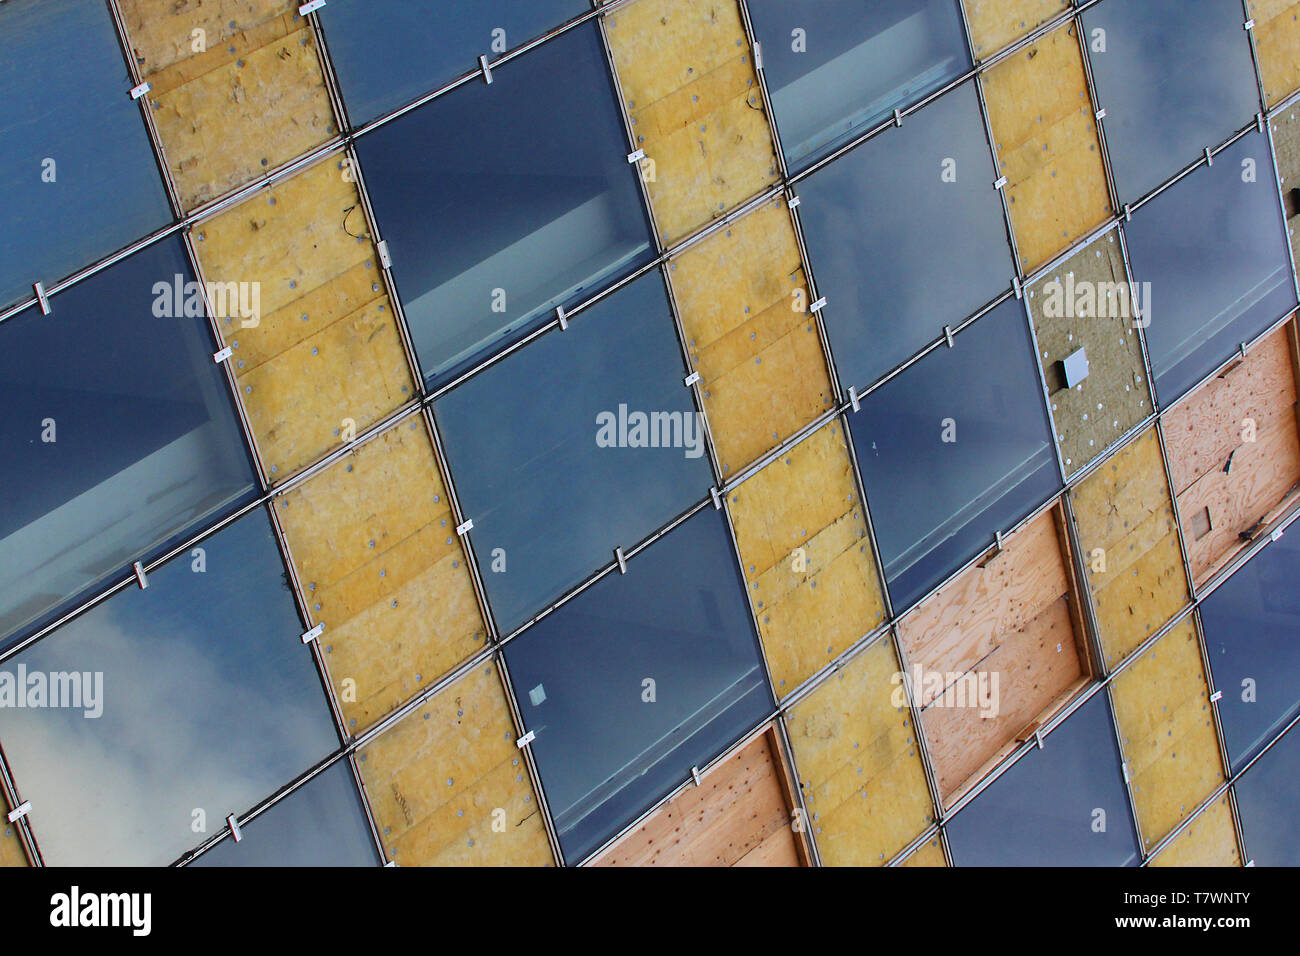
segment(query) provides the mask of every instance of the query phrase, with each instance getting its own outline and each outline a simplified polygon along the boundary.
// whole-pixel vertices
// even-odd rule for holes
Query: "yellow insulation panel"
[[[1242,865],[1237,844],[1229,800],[1226,794],[1208,807],[1166,847],[1151,860],[1148,865],[1158,867],[1238,867]]]
[[[335,159],[327,160],[255,196],[195,229],[194,243],[207,283],[230,289],[225,308],[213,297],[223,344],[235,349],[230,359],[269,480],[277,484],[361,432],[413,397],[414,387],[391,302],[384,291],[377,255],[367,232],[357,189]],[[240,313],[255,288],[261,312],[251,319]],[[230,306],[240,294],[241,310]]]
[[[1074,25],[1070,23],[1008,58],[983,76],[983,87],[994,138],[999,171],[1009,180],[1005,189],[1022,272],[1030,272],[1056,255],[1087,232],[1102,224],[1112,212],[1094,114]]]
[[[1087,573],[1088,592],[1095,608],[1107,670],[1112,670],[1135,648],[1167,622],[1191,600],[1157,434],[1152,428],[1123,448],[1072,491],[1072,500]]]
[[[415,414],[284,495],[276,505],[313,623],[326,625],[319,640],[349,730],[355,733],[379,719],[484,646],[485,632],[465,557],[423,420]]]
[[[1224,778],[1196,629],[1189,617],[1116,677],[1112,689],[1118,727],[1145,849],[1149,850],[1191,813],[1214,791]]]
[[[1286,0],[1249,0],[1251,15],[1255,20],[1254,32],[1260,69],[1268,103],[1274,106],[1300,87],[1300,4]]]
[[[742,483],[727,498],[740,552],[748,591],[759,625],[760,635],[778,697],[783,698],[863,636],[884,623],[884,605],[862,504],[857,494],[842,425],[836,419]]]
[[[787,723],[804,799],[811,817],[810,827],[825,866],[878,866],[887,863],[933,822],[934,813],[910,711],[899,679],[898,659],[891,641],[885,638],[858,655],[792,708]]]
[[[662,238],[669,245],[779,180],[777,161],[737,3],[732,0],[638,0],[611,13],[604,21],[623,99],[638,147],[647,153],[641,167]]]
[[[482,665],[440,693],[359,752],[359,765],[387,856],[401,866],[544,866],[554,862],[545,828],[521,751],[515,746],[515,729],[494,663]]]
[[[807,286],[789,210],[778,198],[671,260],[668,269],[694,368],[701,376],[701,394],[724,476],[733,475],[825,411],[832,404],[832,390],[817,329],[808,308]]]
[[[1069,8],[1070,0],[963,0],[976,60],[985,60]]]

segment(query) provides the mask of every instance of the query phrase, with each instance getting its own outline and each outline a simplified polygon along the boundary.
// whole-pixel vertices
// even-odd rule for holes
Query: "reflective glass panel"
[[[1261,107],[1241,0],[1106,0],[1082,14],[1099,104],[1106,112],[1104,123],[1105,137],[1121,203],[1134,202],[1197,159],[1207,146],[1216,146],[1249,123]]]
[[[1136,211],[1125,229],[1135,282],[1139,283],[1144,318],[1150,321],[1146,335],[1159,401],[1166,408],[1221,362],[1297,304],[1284,223],[1273,176],[1268,138],[1254,132],[1215,158],[1213,167],[1201,167]]]
[[[226,867],[277,866],[378,866],[380,862],[352,773],[346,761],[340,761],[307,784],[286,797],[257,819],[241,827],[242,838],[238,843],[228,838],[197,859],[193,865]]]
[[[53,313],[44,317],[35,306],[0,324],[0,437],[0,484],[6,491],[6,505],[0,512],[0,635],[8,635],[140,557],[254,493],[251,465],[222,368],[213,362],[214,338],[200,306],[187,315],[186,303],[201,306],[180,239],[170,237],[51,297]]]
[[[223,827],[228,813],[244,811],[339,746],[334,725],[310,651],[300,641],[302,629],[267,515],[259,508],[148,575],[148,589],[129,588],[98,605],[0,667],[0,703],[8,682],[11,698],[0,710],[0,738],[22,793],[33,802],[32,819],[46,862],[56,865],[162,865]],[[35,687],[47,688],[40,707]]]
[[[773,706],[741,580],[723,515],[709,506],[631,559],[626,575],[609,574],[505,646],[505,656],[527,730],[537,733],[531,745],[567,862],[578,862],[662,797],[770,714]]]
[[[762,45],[763,66],[784,151],[791,168],[804,168],[898,109],[907,107],[972,67],[957,0],[752,0],[748,5],[755,34]]]
[[[138,104],[126,94],[133,85],[107,5],[101,0],[10,0],[0,4],[0,161],[0,195],[4,196],[5,228],[0,234],[0,307],[34,296],[32,285],[39,279],[46,287],[171,221],[171,210]]]
[[[510,631],[613,558],[616,546],[626,550],[706,495],[713,479],[691,391],[683,385],[684,366],[661,276],[656,272],[642,277],[571,320],[567,331],[552,331],[466,381],[435,402],[434,410],[464,513],[474,521],[471,537],[492,611],[503,634]]]
[[[1011,298],[955,337],[955,348],[940,347],[862,399],[860,412],[849,414],[850,429],[894,606],[900,612],[993,542],[996,531],[1006,531],[1060,489],[1060,479],[1022,303]]]
[[[1045,738],[1044,748],[1031,750],[954,816],[946,827],[954,863],[960,866],[1131,866],[1140,862],[1138,843],[1121,769],[1121,760],[1105,697],[1098,693]]]
[[[501,0],[449,3],[445,0],[402,0],[375,4],[372,0],[333,0],[318,12],[351,122],[356,127],[394,110],[478,67],[478,55],[487,55],[489,62],[591,8],[587,0]]]
[[[1300,799],[1300,730],[1293,728],[1237,781],[1235,789],[1248,858],[1258,866],[1300,866],[1300,820],[1295,812]]]
[[[1217,706],[1232,766],[1237,769],[1275,735],[1300,707],[1300,550],[1300,527],[1266,546],[1205,598],[1199,607],[1215,685],[1224,694]]]
[[[993,184],[996,177],[974,87],[968,83],[909,117],[902,127],[881,134],[799,183],[799,211],[819,295],[827,296],[825,323],[842,383],[862,390],[941,335],[944,325],[954,326],[1011,286],[1014,270],[1001,202]],[[956,179],[943,178],[948,169]]]
[[[357,148],[383,239],[389,243],[394,275],[423,372],[431,380],[440,380],[480,355],[516,340],[559,305],[588,295],[651,258],[651,238],[634,166],[627,162],[626,140],[604,52],[595,26],[581,26],[495,71],[493,84],[471,84],[437,99],[357,140]]]

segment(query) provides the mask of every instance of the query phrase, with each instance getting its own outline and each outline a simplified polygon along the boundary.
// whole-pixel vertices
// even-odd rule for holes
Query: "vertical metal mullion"
[[[670,272],[673,264],[667,259],[660,263],[660,277],[665,289],[683,368],[687,372],[694,372],[694,367],[674,288],[670,278]],[[697,414],[697,421],[703,423],[704,437],[715,488],[721,488],[724,482],[720,460],[702,396],[703,386],[702,380],[687,387]]]
[[[23,802],[12,774],[2,744],[0,744],[0,799],[0,810],[4,810],[6,806],[11,809],[19,807]],[[13,824],[31,866],[41,867],[45,865],[27,815],[25,815]]]
[[[1046,378],[1044,363],[1030,305],[1029,288],[1022,285],[1021,290],[1022,309],[1034,354],[1035,365],[1039,380],[1043,409],[1047,415],[1052,438],[1052,445],[1062,487],[1066,486],[1069,480],[1061,447],[1062,433],[1058,431],[1058,424]]]
[[[1213,699],[1216,691],[1214,677],[1199,606],[1194,609],[1191,619],[1197,639],[1206,686],[1207,700],[1210,707],[1217,746],[1219,751],[1224,784],[1229,783],[1233,778],[1231,758],[1228,748],[1219,706]],[[1230,805],[1230,814],[1242,861],[1245,862],[1244,831],[1234,800]]]
[[[1132,777],[1129,770],[1129,759],[1125,747],[1113,695],[1113,682],[1108,680],[1102,690],[1105,699],[1114,738],[1120,756],[1124,790],[1128,808],[1137,839],[1139,861],[1144,864],[1148,858],[1147,845],[1145,841],[1134,795]]]
[[[816,867],[824,866],[811,826],[811,815],[808,810],[798,770],[792,743],[789,737],[786,713],[783,709],[778,711],[773,723],[786,765],[787,774],[792,778],[789,782],[795,799],[802,829],[800,841],[807,850],[811,866]]]
[[[1097,115],[1103,108],[1099,101],[1099,96],[1092,68],[1081,9],[1076,6],[1073,20],[1077,27],[1076,35],[1082,61],[1087,92],[1091,107],[1113,215],[1119,217],[1122,213],[1122,208],[1104,129],[1104,117],[1098,118]]]
[[[907,698],[911,725],[931,801],[933,814],[932,822],[937,826],[944,817],[944,801],[932,755],[930,754],[923,730],[921,714],[924,708],[914,694],[915,689],[908,678],[909,663],[903,643],[898,633],[897,622],[892,622],[886,633],[903,677],[901,683]]]
[[[369,795],[360,771],[355,752],[350,752],[345,759],[349,768],[351,778],[362,806],[363,811],[377,856],[382,865],[388,862],[387,853]]]

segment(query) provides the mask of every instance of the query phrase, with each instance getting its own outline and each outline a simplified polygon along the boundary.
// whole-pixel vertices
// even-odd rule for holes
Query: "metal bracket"
[[[1104,119],[1107,114],[1105,108],[1102,108],[1097,110],[1094,117],[1098,120]]]
[[[322,621],[301,635],[302,644],[309,644],[317,638],[323,633],[325,625]]]
[[[237,820],[236,815],[232,813],[226,819],[227,825],[236,844],[242,840],[242,833]]]
[[[7,819],[9,823],[13,823],[25,816],[30,812],[32,805],[30,800],[23,803],[13,810],[8,813]]]
[[[486,54],[480,54],[478,60],[485,84],[490,85],[493,81],[492,73]]]
[[[326,6],[327,0],[309,0],[298,8],[299,15],[304,17],[313,12]]]
[[[722,510],[722,502],[719,490],[715,487],[710,487],[710,496],[714,506],[715,510]]]
[[[893,111],[893,119],[896,127],[901,127],[903,123],[903,116],[899,108],[895,108]]]
[[[521,737],[516,740],[516,745],[518,749],[522,749],[536,739],[536,731],[530,730]]]
[[[995,546],[998,553],[1005,551],[1005,543],[1003,533],[999,530],[995,530]]]
[[[1212,151],[1210,147],[1206,147],[1204,150],[1204,155],[1208,166],[1212,167],[1213,163],[1213,155]]]
[[[1035,729],[1034,734],[1034,739],[1038,749],[1045,749],[1045,745],[1041,727]]]
[[[1255,19],[1251,18],[1244,23],[1244,29],[1247,31],[1252,31],[1255,25]]]
[[[827,298],[823,295],[810,305],[810,311],[816,313],[825,307],[827,303]]]
[[[851,385],[848,390],[848,395],[852,410],[856,413],[860,411],[860,400],[855,387]]]
[[[950,326],[944,326],[944,335],[946,343],[949,348],[955,348],[955,343],[954,335]]]
[[[457,526],[456,530],[456,534],[463,537],[467,532],[471,530],[474,526],[472,519],[466,519],[463,523]]]
[[[787,204],[788,208],[793,209],[799,206],[801,201],[800,197],[796,195],[790,195],[787,199]]]
[[[1256,124],[1258,132],[1264,132],[1265,128],[1265,115],[1261,112],[1256,114]]]
[[[1122,762],[1121,765],[1122,773],[1124,781],[1126,784],[1130,783],[1130,776],[1129,769],[1126,762]]]
[[[129,94],[132,100],[138,100],[150,92],[152,88],[151,84],[147,80],[130,89]]]
[[[1223,692],[1220,690],[1214,693],[1210,698],[1210,702],[1217,702],[1223,698]]]
[[[627,574],[627,566],[626,559],[621,547],[616,547],[614,550],[615,557],[621,574]]]
[[[1270,535],[1270,541],[1275,543],[1283,537],[1284,532],[1284,528],[1276,528]]]
[[[132,566],[138,585],[141,590],[147,589],[148,585],[147,576],[144,567],[140,561],[135,561]]]
[[[1124,204],[1123,210],[1125,221],[1127,222],[1131,221],[1132,217],[1132,210],[1130,204]]]
[[[997,190],[1002,190],[1007,185],[1009,180],[1006,176],[1003,176],[994,182],[993,187]]]
[[[33,284],[33,288],[37,296],[40,308],[43,315],[48,315],[52,313],[52,307],[50,303],[45,289],[42,282],[38,281]]]
[[[212,354],[212,356],[214,363],[219,364],[233,356],[233,346],[227,346]]]
[[[559,322],[559,326],[562,331],[566,331],[568,327],[567,314],[562,305],[556,305],[556,315]]]
[[[753,46],[754,62],[755,68],[760,71],[764,69],[762,58],[761,43],[756,41]]]
[[[691,766],[691,774],[696,787],[702,786],[702,778],[698,766]]]
[[[375,245],[383,268],[388,269],[392,267],[392,260],[387,240],[381,240]]]
[[[646,154],[644,148],[640,148],[635,151],[628,154],[627,159],[628,163],[631,164],[636,163],[645,158]]]
[[[700,380],[701,377],[699,371],[692,371],[689,375],[684,378],[684,382],[685,386],[690,387]]]
[[[1023,299],[1023,288],[1019,279],[1018,276],[1013,276],[1013,290],[1017,299]]]

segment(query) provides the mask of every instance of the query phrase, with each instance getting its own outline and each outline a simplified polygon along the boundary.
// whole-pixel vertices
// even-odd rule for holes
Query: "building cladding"
[[[1279,0],[475,0],[315,0],[0,0],[0,165],[8,226],[0,238],[0,382],[5,398],[0,545],[0,863],[25,864],[634,865],[1262,865],[1300,862],[1294,809],[1300,772],[1300,534],[1283,533],[1300,508],[1296,268],[1290,228],[1300,214],[1300,4]]]

